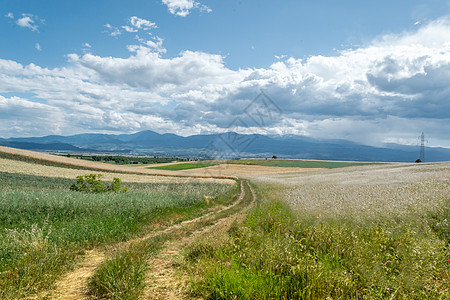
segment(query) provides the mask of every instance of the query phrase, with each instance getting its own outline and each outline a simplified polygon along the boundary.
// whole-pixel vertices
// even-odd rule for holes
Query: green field
[[[230,193],[235,193],[233,186],[213,183],[161,183],[153,184],[129,183],[123,184],[130,189],[125,193],[109,193],[93,194],[72,191],[68,190],[75,180],[32,176],[0,172],[0,299],[15,299],[31,295],[52,286],[60,275],[73,267],[84,250],[124,241],[160,226],[167,225],[175,221],[198,216],[208,209],[204,200],[204,195],[213,196],[216,203],[224,203],[230,199]]]
[[[217,165],[217,164],[189,163],[179,163],[181,164],[176,164],[161,166],[154,167],[150,167],[147,169],[167,170],[173,171],[184,170],[200,168],[202,168]]]
[[[257,165],[266,166],[281,167],[304,168],[325,168],[329,169],[345,167],[356,166],[369,165],[378,164],[380,163],[358,162],[322,161],[305,160],[273,159],[242,159],[238,160],[228,161],[228,163],[233,164],[242,164]]]

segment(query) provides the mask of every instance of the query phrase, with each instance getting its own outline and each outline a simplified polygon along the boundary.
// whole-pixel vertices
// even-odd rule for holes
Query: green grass
[[[304,168],[329,168],[327,169],[346,167],[354,166],[369,165],[378,164],[380,163],[356,162],[349,162],[327,161],[321,161],[299,160],[295,160],[273,159],[242,159],[240,160],[228,161],[228,163],[235,164],[246,164],[266,166],[281,167]]]
[[[131,245],[126,249],[116,254],[112,257],[106,260],[96,271],[89,283],[89,293],[97,298],[120,299],[137,299],[141,294],[145,286],[145,274],[148,269],[154,267],[148,264],[148,259],[162,247],[164,242],[174,239],[179,239],[188,235],[192,232],[196,230],[202,229],[213,224],[217,220],[228,216],[236,212],[249,205],[253,198],[248,186],[244,183],[245,195],[241,202],[233,207],[207,217],[182,227],[172,232],[166,233],[162,233],[148,240]],[[237,189],[225,196],[228,199],[237,200],[238,195]]]
[[[138,299],[142,292],[145,286],[145,274],[148,269],[147,260],[163,246],[164,242],[170,239],[170,235],[160,235],[132,246],[128,249],[117,254],[112,257],[99,266],[94,275],[90,278],[88,286],[89,290],[89,294],[99,299]]]
[[[176,164],[163,166],[153,167],[149,167],[148,169],[167,170],[173,171],[184,170],[200,168],[202,168],[216,165],[217,164],[213,164],[193,163],[182,163],[180,164]]]
[[[192,296],[208,299],[392,299],[450,299],[450,247],[450,225],[450,198],[444,199],[432,208],[415,211],[395,217],[385,217],[382,213],[376,218],[368,220],[328,216],[324,217],[312,211],[295,212],[292,208],[279,198],[276,188],[260,185],[263,200],[259,206],[251,210],[244,222],[233,226],[226,232],[220,232],[198,241],[186,250],[185,258],[188,271],[192,275],[190,287]]]
[[[92,194],[70,191],[70,187],[74,180],[5,173],[0,174],[0,299],[15,299],[36,293],[52,286],[59,275],[71,268],[76,263],[76,259],[85,249],[126,240],[148,231],[154,227],[197,216],[208,209],[204,201],[204,196],[214,196],[215,202],[226,201],[219,198],[233,191],[233,186],[210,183],[124,184],[130,188],[127,193],[114,193]]]

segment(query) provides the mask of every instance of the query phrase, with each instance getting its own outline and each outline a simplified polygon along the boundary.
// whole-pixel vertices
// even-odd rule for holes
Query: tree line
[[[155,157],[157,156],[149,157],[136,157],[122,156],[100,155],[81,155],[67,154],[66,156],[68,157],[80,159],[93,161],[100,162],[112,163],[121,165],[128,164],[147,164],[162,163],[166,163],[174,161],[187,161],[187,158],[165,157]]]

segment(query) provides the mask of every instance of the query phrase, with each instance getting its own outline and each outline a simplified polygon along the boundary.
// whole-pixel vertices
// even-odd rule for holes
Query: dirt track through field
[[[169,227],[162,231],[152,232],[142,237],[130,240],[126,242],[117,244],[111,247],[116,250],[124,249],[132,244],[149,239],[157,235],[173,233],[177,231],[188,232],[190,226],[197,224],[201,225],[203,222],[212,221],[214,225],[206,226],[201,226],[188,237],[183,237],[176,241],[167,243],[164,248],[155,258],[150,261],[150,269],[155,272],[148,273],[147,287],[144,294],[144,299],[181,299],[183,292],[182,288],[184,281],[176,276],[173,264],[180,252],[181,247],[194,239],[199,235],[218,227],[226,223],[231,223],[236,217],[249,209],[256,201],[256,194],[248,183],[241,182],[241,187],[240,194],[237,200],[230,205],[220,209],[213,210],[202,216]],[[57,287],[56,291],[51,292],[53,299],[67,300],[84,299],[92,299],[87,295],[88,289],[88,281],[95,271],[107,258],[106,252],[95,249],[87,252],[82,262],[77,266],[75,270],[64,275],[57,283]],[[218,214],[234,207],[242,202],[245,196],[245,191],[244,184],[247,185],[252,194],[252,202],[244,208],[230,216],[220,218]],[[213,219],[217,216],[217,220]]]
[[[224,218],[220,219],[212,225],[195,231],[190,236],[185,236],[180,239],[166,243],[165,248],[149,261],[150,270],[147,275],[146,288],[143,294],[143,299],[164,299],[173,300],[186,298],[186,284],[187,278],[186,274],[180,274],[175,267],[180,258],[181,251],[184,246],[191,243],[200,236],[205,234],[213,230],[224,230],[232,224],[235,220],[241,216],[251,207],[256,203],[256,194],[250,185],[245,182],[252,194],[252,199],[251,203],[240,211]],[[245,195],[243,184],[241,184],[241,194],[239,200],[234,203],[235,206],[242,201]]]

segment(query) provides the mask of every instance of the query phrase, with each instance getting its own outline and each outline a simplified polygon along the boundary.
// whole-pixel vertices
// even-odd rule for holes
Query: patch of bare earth
[[[212,231],[220,231],[227,230],[236,219],[242,219],[246,211],[256,203],[256,194],[249,184],[253,199],[249,206],[234,214],[219,220],[212,225],[195,231],[191,234],[166,243],[165,248],[161,251],[155,257],[151,258],[148,264],[150,269],[147,275],[146,286],[143,295],[143,299],[167,299],[172,300],[189,298],[186,292],[187,274],[183,273],[176,267],[182,258],[181,251],[183,247],[190,244],[200,236]],[[240,198],[235,204],[239,203],[245,195],[243,187],[241,184],[241,194]]]
[[[90,276],[92,276],[95,270],[105,259],[105,254],[96,250],[91,250],[86,252],[83,260],[77,268],[72,272],[65,274],[57,284],[57,291],[54,296],[54,299],[63,300],[69,300],[88,299],[87,294],[87,282]]]

